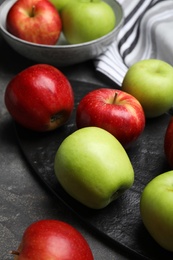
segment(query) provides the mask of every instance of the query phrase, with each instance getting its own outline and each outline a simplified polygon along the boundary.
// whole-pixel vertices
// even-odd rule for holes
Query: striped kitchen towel
[[[108,77],[121,86],[124,77],[129,67],[137,61],[145,59],[154,58],[163,60],[173,65],[173,0],[120,0],[118,1],[123,7],[125,19],[124,24],[118,35],[117,41],[112,44],[105,53],[96,58],[94,62],[96,69]]]

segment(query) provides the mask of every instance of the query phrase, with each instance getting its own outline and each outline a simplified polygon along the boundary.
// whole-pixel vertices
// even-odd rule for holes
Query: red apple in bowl
[[[164,149],[167,160],[172,169],[173,169],[173,118],[172,116],[169,122],[165,133],[164,144]]]
[[[94,260],[93,255],[88,243],[79,231],[72,226],[65,222],[60,221],[56,220],[46,220],[42,220],[32,223],[25,231],[23,235],[22,240],[17,251],[10,252],[15,256],[15,260],[40,260],[38,259],[47,260],[49,259],[54,260],[68,260],[66,259],[73,260]]]
[[[26,41],[41,44],[51,45],[55,45],[55,44],[59,38],[62,28],[62,24],[60,16],[56,8],[50,1],[46,0],[17,0],[12,6],[9,11],[7,16],[6,23],[7,30],[12,34],[17,37]]]
[[[17,74],[8,84],[5,91],[5,104],[9,112],[15,121],[27,128],[37,131],[49,131],[54,129],[64,124],[69,118],[73,109],[74,105],[74,95],[73,90],[70,83],[64,74],[56,68],[50,65],[44,64],[38,64],[29,67]]]
[[[77,108],[76,117],[76,124],[78,128],[90,126],[96,126],[102,128],[106,130],[116,137],[123,146],[127,148],[137,139],[142,132],[145,126],[145,117],[143,109],[141,105],[137,99],[131,95],[127,93],[120,90],[110,89],[105,88],[101,88],[92,91],[83,97],[79,103]]]

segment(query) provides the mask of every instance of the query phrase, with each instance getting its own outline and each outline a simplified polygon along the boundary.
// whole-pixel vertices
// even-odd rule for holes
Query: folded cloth
[[[124,23],[119,33],[116,41],[111,45],[109,47],[105,53],[97,57],[94,62],[96,69],[114,81],[120,86],[127,71],[130,66],[140,60],[154,58],[165,61],[172,65],[173,65],[173,0],[135,0],[131,1],[127,0],[119,0],[118,2],[121,4],[124,12]]]

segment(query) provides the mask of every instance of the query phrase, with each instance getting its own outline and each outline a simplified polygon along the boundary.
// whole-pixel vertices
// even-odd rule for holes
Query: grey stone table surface
[[[23,233],[27,226],[33,222],[42,219],[59,219],[67,222],[79,230],[87,240],[93,252],[95,260],[112,259],[131,259],[122,252],[118,252],[117,248],[116,248],[100,238],[90,230],[78,219],[74,213],[54,197],[36,177],[24,158],[17,143],[12,120],[4,104],[4,94],[6,86],[13,76],[34,63],[26,59],[18,54],[9,47],[1,37],[0,40],[0,260],[14,259],[8,252],[17,248]],[[109,83],[111,87],[113,83],[96,72],[92,61],[88,61],[88,62],[66,68],[62,68],[62,72],[70,79],[76,79],[84,81],[97,83],[103,85]]]

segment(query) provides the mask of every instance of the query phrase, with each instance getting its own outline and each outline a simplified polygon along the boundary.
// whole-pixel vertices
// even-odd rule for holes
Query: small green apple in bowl
[[[169,64],[161,60],[153,59],[149,59],[147,60],[142,60],[132,65],[127,72],[122,83],[122,90],[127,92],[137,98],[143,107],[146,117],[151,118],[159,116],[166,112],[172,107],[173,103],[173,67]]]
[[[56,153],[54,164],[55,174],[59,182],[67,193],[75,199],[89,208],[100,209],[105,207],[133,185],[134,179],[134,171],[129,158],[125,150],[118,140],[111,134],[107,131],[98,127],[85,127],[74,132],[65,139],[61,144]]]
[[[71,1],[72,0],[50,0],[50,1],[56,8],[60,13],[64,7],[67,3]]]
[[[150,181],[145,187],[142,193],[140,203],[140,210],[142,219],[145,226],[148,231],[153,238],[160,246],[169,251],[173,251],[173,171],[169,171],[159,175]]]
[[[101,0],[78,0],[76,1],[71,1],[65,6],[61,12],[61,16],[63,27],[63,32],[67,40],[71,44],[76,44],[91,41],[101,37],[107,34],[112,31],[115,27],[116,23],[116,17],[114,11],[111,6],[107,3]]]

